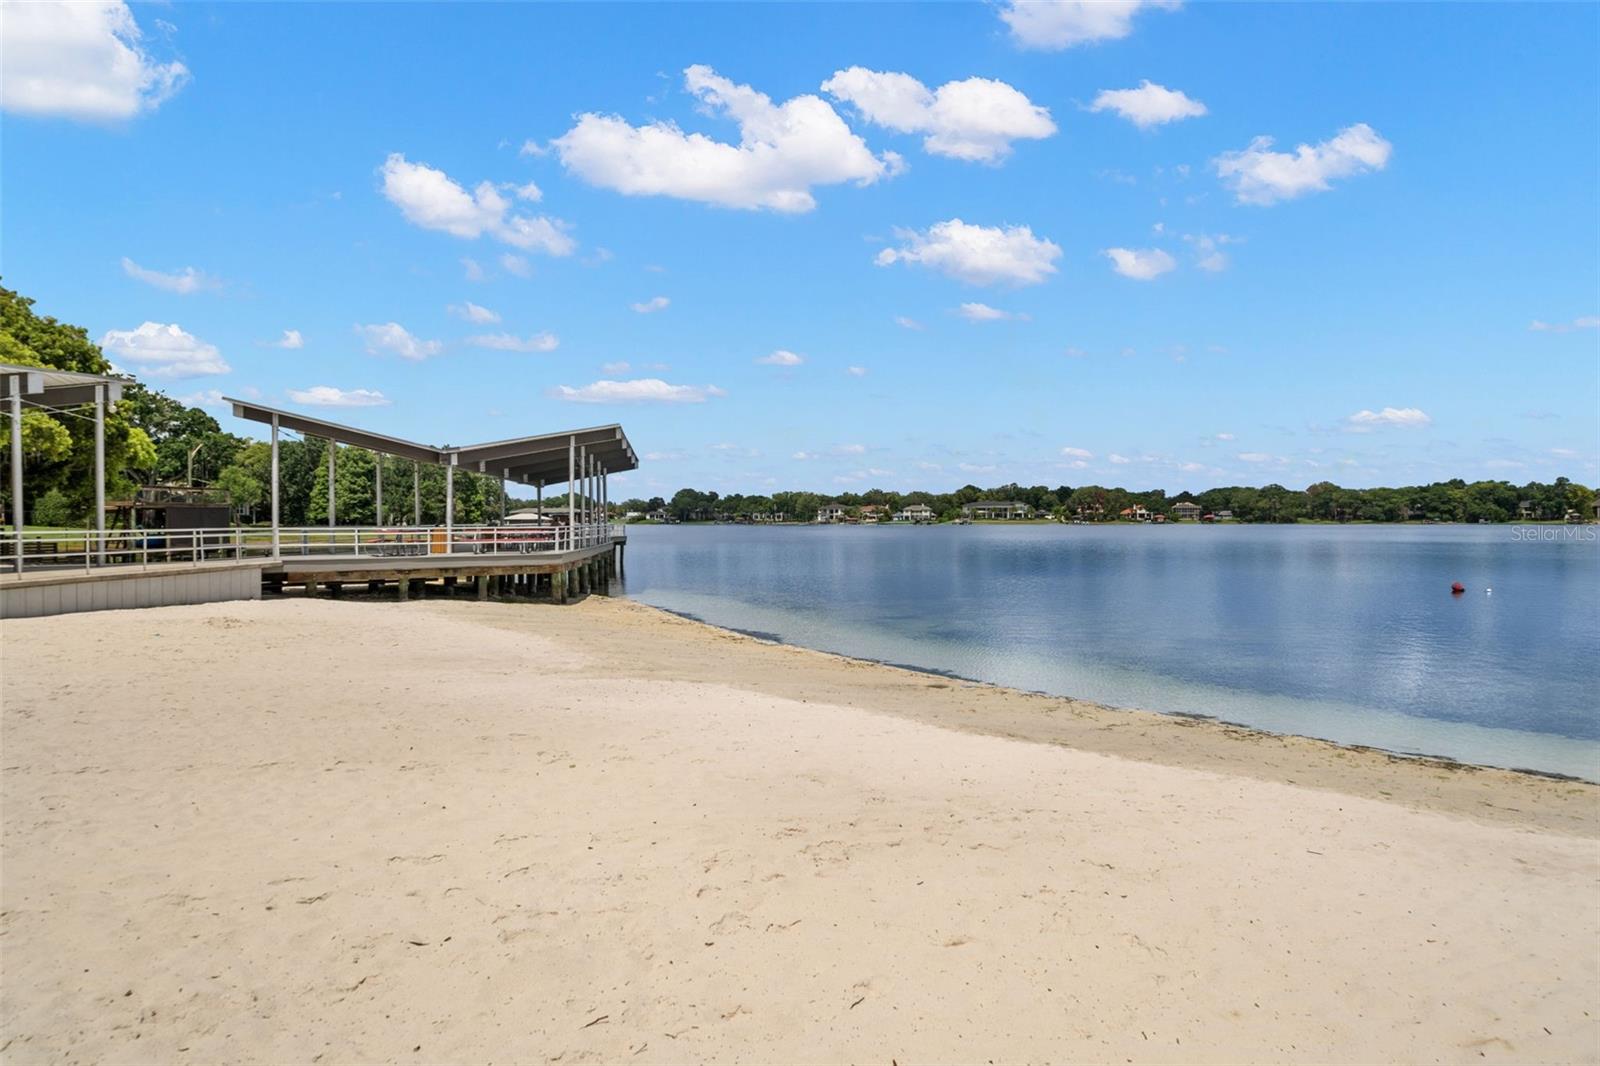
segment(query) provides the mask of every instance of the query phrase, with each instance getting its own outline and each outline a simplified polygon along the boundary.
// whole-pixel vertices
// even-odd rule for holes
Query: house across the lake
[[[1187,520],[1191,521],[1198,520],[1203,510],[1200,506],[1190,501],[1181,501],[1171,506],[1171,518],[1180,521]]]
[[[929,505],[918,503],[907,506],[893,516],[893,520],[897,522],[927,523],[935,521],[936,516],[934,511]]]
[[[860,522],[870,522],[874,523],[882,521],[890,513],[888,506],[871,504],[862,506],[857,510]]]
[[[1149,521],[1151,517],[1150,511],[1141,504],[1136,504],[1130,507],[1122,509],[1119,513],[1119,517],[1124,520],[1143,522]]]
[[[815,519],[816,523],[835,523],[843,521],[847,510],[844,506],[836,503],[827,503],[818,508]]]
[[[1029,518],[1032,514],[1032,508],[1025,503],[1017,501],[977,501],[963,506],[962,510],[966,517],[975,520],[1012,520]]]

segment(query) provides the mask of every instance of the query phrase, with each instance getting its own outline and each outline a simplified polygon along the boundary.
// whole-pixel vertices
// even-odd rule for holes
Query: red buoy
[[[1459,582],[1452,583],[1451,590],[1452,594],[1459,595],[1465,593],[1465,586]]]

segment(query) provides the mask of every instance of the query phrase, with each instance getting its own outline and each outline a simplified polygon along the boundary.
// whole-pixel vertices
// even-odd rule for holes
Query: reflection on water
[[[625,594],[650,604],[795,644],[1116,705],[1215,716],[1266,728],[1409,751],[1600,778],[1600,600],[1600,545],[1587,527],[1555,540],[1517,539],[1511,527],[1028,526],[951,527],[630,527]],[[1468,586],[1465,596],[1450,595],[1454,580]]]

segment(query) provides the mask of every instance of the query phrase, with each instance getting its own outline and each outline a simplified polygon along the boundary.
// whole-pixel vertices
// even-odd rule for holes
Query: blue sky
[[[1008,482],[1191,489],[1234,483],[1379,485],[1464,477],[1600,479],[1600,9],[1593,5],[942,4],[938,5],[183,5],[9,8],[5,31],[0,274],[47,313],[86,326],[119,365],[177,396],[244,395],[407,437],[453,444],[620,421],[646,460],[620,491],[925,488]]]

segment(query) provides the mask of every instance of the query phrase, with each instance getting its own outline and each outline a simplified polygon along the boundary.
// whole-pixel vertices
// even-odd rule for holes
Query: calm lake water
[[[1432,526],[985,526],[837,527],[634,526],[629,529],[624,594],[651,605],[797,645],[1124,707],[1209,715],[1270,730],[1600,780],[1600,546],[1594,527]],[[1455,580],[1468,586],[1463,596],[1449,594]]]

